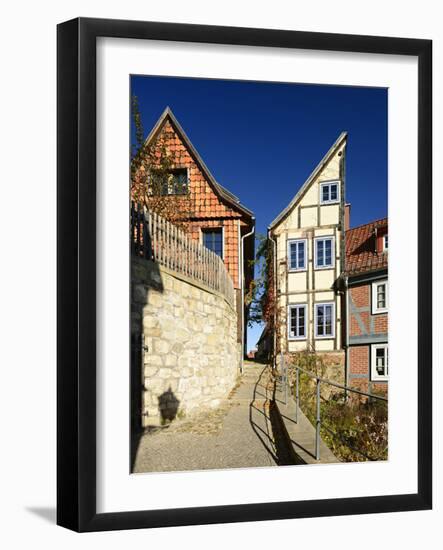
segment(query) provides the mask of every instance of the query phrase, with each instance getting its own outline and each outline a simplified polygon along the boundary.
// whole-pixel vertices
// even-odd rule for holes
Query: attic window
[[[187,193],[188,189],[188,174],[186,168],[171,169],[167,174],[163,173],[162,174],[156,173],[151,174],[150,179],[150,194],[155,195],[183,195]]]
[[[320,184],[320,204],[333,204],[339,202],[339,184],[338,180],[333,182],[328,182]]]

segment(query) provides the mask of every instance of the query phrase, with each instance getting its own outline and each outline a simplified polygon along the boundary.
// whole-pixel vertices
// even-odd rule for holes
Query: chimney
[[[351,204],[349,203],[345,203],[344,218],[344,230],[346,231],[350,229],[350,222]]]

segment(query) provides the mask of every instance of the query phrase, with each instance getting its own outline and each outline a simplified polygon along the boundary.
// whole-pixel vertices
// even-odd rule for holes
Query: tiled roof
[[[168,118],[180,136],[183,140],[201,168],[216,191],[220,195],[231,205],[239,209],[250,217],[254,217],[252,212],[242,204],[240,202],[239,198],[229,191],[219,183],[216,180],[191,142],[184,130],[181,126],[170,108],[166,107],[159,119],[145,140],[145,145],[148,145],[153,140],[164,123]]]
[[[379,220],[347,230],[345,236],[345,249],[346,253],[345,268],[346,275],[355,275],[370,272],[388,267],[388,253],[377,253],[375,236],[376,228],[386,228],[388,224],[388,219],[384,218]]]

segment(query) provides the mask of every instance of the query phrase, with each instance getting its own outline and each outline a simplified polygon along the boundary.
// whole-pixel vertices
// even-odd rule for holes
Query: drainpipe
[[[345,296],[346,318],[345,329],[346,333],[345,338],[345,346],[346,350],[345,359],[345,385],[349,387],[349,295],[348,276],[344,276]]]
[[[273,256],[274,270],[274,298],[275,302],[274,317],[274,322],[273,345],[274,368],[276,368],[276,339],[275,332],[276,322],[277,316],[276,318],[277,296],[277,243],[275,239],[271,235],[270,228],[268,228],[268,238],[273,244],[274,251]]]
[[[238,264],[238,272],[239,284],[242,285],[241,276],[242,271],[241,264],[242,264],[241,259],[241,228],[240,221],[241,220],[237,219],[237,232]],[[241,353],[239,360],[239,372],[242,373],[243,368],[243,358]],[[237,306],[237,310],[238,312],[238,308]]]
[[[254,234],[255,230],[255,218],[252,218],[254,224],[251,231],[241,237],[241,322],[241,331],[242,329],[241,344],[242,347],[241,352],[241,364],[240,371],[242,374],[243,368],[243,361],[245,354],[245,339],[244,312],[245,308],[244,299],[244,239]]]

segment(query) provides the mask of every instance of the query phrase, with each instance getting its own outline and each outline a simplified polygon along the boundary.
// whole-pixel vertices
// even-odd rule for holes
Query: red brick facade
[[[160,153],[160,145],[167,153],[173,169],[186,168],[190,207],[189,217],[183,224],[194,239],[201,241],[203,228],[223,228],[223,259],[236,289],[241,289],[239,257],[241,242],[241,236],[250,232],[254,225],[254,218],[251,212],[241,205],[238,199],[216,182],[197,152],[170,110],[166,109],[146,141],[146,147],[155,151],[157,157]],[[245,241],[244,260],[246,287],[253,276],[249,261],[254,258],[253,236]],[[171,200],[180,200],[180,197],[171,195]]]
[[[377,348],[382,348],[388,365],[388,290],[387,251],[379,247],[379,240],[382,235],[387,235],[387,219],[346,231],[346,268],[348,284],[347,295],[347,308],[349,332],[347,336],[347,380],[349,385],[367,392],[387,393],[387,377],[381,381],[376,368],[377,361],[375,356]],[[377,297],[376,284],[383,285],[386,293],[386,307],[379,310],[376,303]]]
[[[349,349],[348,380],[350,385],[365,391],[374,391],[386,393],[387,389],[387,382],[372,380],[371,365],[373,349],[371,346],[379,344],[387,343],[388,325],[388,313],[372,314],[372,282],[369,282],[350,287],[348,291],[349,302]],[[358,338],[369,343],[357,344]]]

